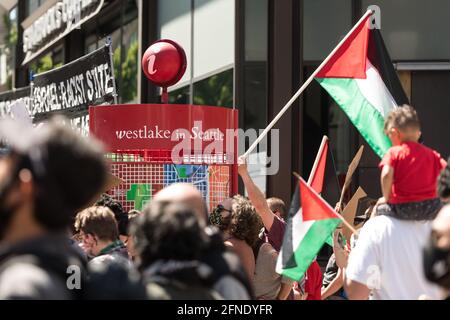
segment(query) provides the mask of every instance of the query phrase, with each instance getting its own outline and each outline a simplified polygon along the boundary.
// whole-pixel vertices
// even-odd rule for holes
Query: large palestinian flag
[[[348,38],[319,72],[315,78],[320,84],[333,98],[346,114],[378,156],[382,157],[391,145],[390,141],[384,133],[384,119],[390,111],[403,104],[407,104],[408,100],[403,90],[381,36],[380,30],[369,28],[370,15],[359,24]]]

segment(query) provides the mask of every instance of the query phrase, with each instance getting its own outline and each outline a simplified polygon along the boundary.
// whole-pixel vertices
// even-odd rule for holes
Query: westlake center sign
[[[172,163],[211,163],[234,164],[237,151],[237,140],[236,131],[238,123],[238,111],[229,108],[191,105],[184,105],[151,104],[147,105],[127,105],[97,106],[89,108],[90,124],[90,133],[104,143],[109,152],[132,150],[156,150],[172,154]]]

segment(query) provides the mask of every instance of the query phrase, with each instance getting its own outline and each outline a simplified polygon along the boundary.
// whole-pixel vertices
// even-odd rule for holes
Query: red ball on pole
[[[166,39],[162,39],[153,43],[145,52],[142,58],[142,69],[147,78],[155,85],[163,87],[163,104],[168,102],[166,97],[167,87],[173,85],[179,81],[183,75],[186,69],[186,56],[182,47],[174,41]]]

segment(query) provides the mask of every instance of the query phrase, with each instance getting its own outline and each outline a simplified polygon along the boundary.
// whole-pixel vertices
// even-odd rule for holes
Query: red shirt
[[[286,225],[285,221],[282,220],[275,216],[271,227],[269,231],[267,232],[266,230],[266,242],[269,242],[272,246],[277,252],[280,252],[283,241]]]
[[[442,169],[446,166],[446,162],[441,157],[439,153],[421,144],[414,142],[405,142],[398,146],[391,147],[386,153],[379,165],[380,169],[387,165],[391,166],[394,171],[394,175],[390,199],[388,202],[393,204],[411,202],[417,202],[437,197],[437,178]]]
[[[322,277],[322,272],[318,263],[315,259],[306,271],[305,286],[305,291],[308,295],[306,300],[321,300]]]

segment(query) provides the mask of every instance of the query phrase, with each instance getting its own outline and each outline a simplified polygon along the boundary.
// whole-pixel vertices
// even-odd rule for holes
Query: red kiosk
[[[155,104],[94,106],[89,108],[90,124],[90,133],[104,143],[107,150],[106,156],[111,162],[112,174],[121,179],[122,183],[107,192],[121,202],[126,210],[135,209],[141,210],[145,203],[151,199],[154,194],[166,186],[176,182],[190,182],[200,190],[210,209],[226,198],[237,192],[237,140],[238,114],[237,110],[222,107],[189,105],[176,105],[168,104],[167,87],[179,81],[186,70],[186,58],[183,49],[173,41],[164,39],[156,42],[147,49],[142,60],[142,68],[147,77],[155,84],[163,87],[162,104]]]

